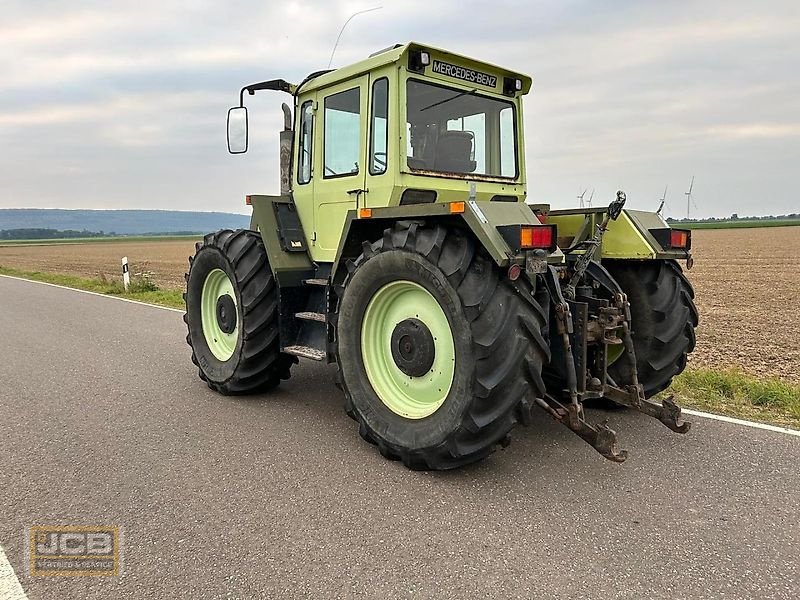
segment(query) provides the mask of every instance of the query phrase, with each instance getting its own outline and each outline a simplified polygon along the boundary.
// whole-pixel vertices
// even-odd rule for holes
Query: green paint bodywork
[[[686,259],[688,254],[685,250],[674,250],[662,248],[648,230],[670,227],[657,213],[644,211],[624,209],[617,221],[611,221],[603,238],[598,258],[619,259]],[[582,209],[551,210],[546,221],[557,225],[559,246],[568,247],[579,241],[593,236],[597,226],[603,219],[606,208],[587,208]]]
[[[230,333],[223,332],[218,323],[216,312],[217,300],[224,295],[229,295],[237,306],[236,295],[231,280],[223,270],[214,268],[208,275],[203,285],[201,296],[201,322],[204,336],[210,350],[218,360],[224,362],[230,359],[234,352],[238,339],[239,328],[238,323],[238,314],[236,328]]]
[[[374,294],[367,307],[361,324],[361,355],[370,384],[383,403],[396,414],[409,419],[420,419],[435,413],[443,404],[449,393],[455,373],[455,346],[449,322],[443,310],[435,298],[419,284],[404,280],[398,280],[385,285]],[[422,377],[412,377],[402,372],[395,363],[391,349],[392,334],[398,323],[411,318],[419,319],[427,326],[434,340],[435,355],[431,369]]]
[[[422,219],[430,223],[434,222],[449,223],[468,227],[491,256],[498,266],[505,267],[513,263],[524,264],[524,255],[514,254],[498,231],[496,226],[515,224],[540,224],[539,220],[530,208],[525,203],[499,202],[487,202],[481,203],[466,201],[464,213],[451,213],[449,204],[438,203],[419,205],[400,206],[372,209],[372,218],[358,218],[356,211],[350,211],[346,217],[343,234],[337,256],[341,258],[351,258],[360,255],[362,240],[379,238],[383,231],[398,220]],[[548,264],[560,264],[564,262],[564,255],[557,249],[547,257]]]

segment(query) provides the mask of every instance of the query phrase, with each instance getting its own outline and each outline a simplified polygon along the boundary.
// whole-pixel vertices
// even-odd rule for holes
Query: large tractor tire
[[[668,387],[673,379],[685,369],[688,355],[695,347],[695,329],[698,324],[698,313],[693,301],[695,291],[675,260],[628,261],[624,260],[604,260],[603,264],[618,283],[630,302],[634,348],[636,353],[639,382],[643,385],[645,396],[649,398]],[[624,360],[620,358],[609,366],[609,374],[616,380],[624,381],[630,375]]]
[[[527,421],[534,398],[546,392],[540,371],[550,358],[547,340],[547,296],[543,285],[537,295],[522,278],[512,285],[469,234],[456,229],[405,222],[386,230],[382,239],[364,246],[363,254],[348,265],[348,274],[339,289],[336,359],[348,414],[358,422],[360,434],[387,458],[401,461],[411,469],[451,469],[482,459],[509,439],[509,432],[519,421]]]
[[[224,394],[242,394],[268,390],[278,385],[281,379],[287,379],[294,358],[280,352],[279,339],[277,290],[260,233],[248,230],[223,230],[205,236],[203,242],[197,242],[195,256],[189,259],[190,267],[186,277],[186,312],[183,318],[188,327],[187,343],[192,347],[192,360],[199,369],[199,376],[212,389]]]

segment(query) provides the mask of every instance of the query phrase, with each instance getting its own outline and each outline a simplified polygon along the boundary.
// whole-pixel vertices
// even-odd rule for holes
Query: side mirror
[[[247,152],[248,148],[248,120],[247,107],[234,107],[229,109],[227,117],[227,137],[228,151],[232,154],[239,154]]]

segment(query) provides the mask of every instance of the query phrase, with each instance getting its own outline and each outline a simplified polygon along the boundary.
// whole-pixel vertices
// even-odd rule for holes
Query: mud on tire
[[[361,437],[378,447],[384,457],[399,460],[412,469],[451,469],[488,457],[498,444],[506,444],[511,429],[519,422],[527,422],[534,397],[543,395],[546,390],[540,373],[550,357],[547,339],[547,296],[543,284],[537,292],[522,278],[513,284],[502,275],[489,256],[466,231],[418,222],[401,222],[386,230],[381,240],[363,244],[363,253],[348,265],[348,274],[337,286],[339,296],[336,319],[336,359],[340,384],[346,395],[346,412],[359,423]],[[448,319],[455,346],[455,368],[452,385],[441,407],[428,417],[409,420],[386,407],[376,393],[366,374],[361,349],[361,327],[363,314],[375,290],[393,280],[410,280],[420,285],[435,297]]]

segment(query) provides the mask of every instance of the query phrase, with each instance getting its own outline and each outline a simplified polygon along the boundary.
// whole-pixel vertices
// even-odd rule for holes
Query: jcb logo
[[[88,575],[103,576],[118,575],[121,556],[119,527],[97,526],[32,526],[29,531],[30,569],[31,576],[60,575]]]

